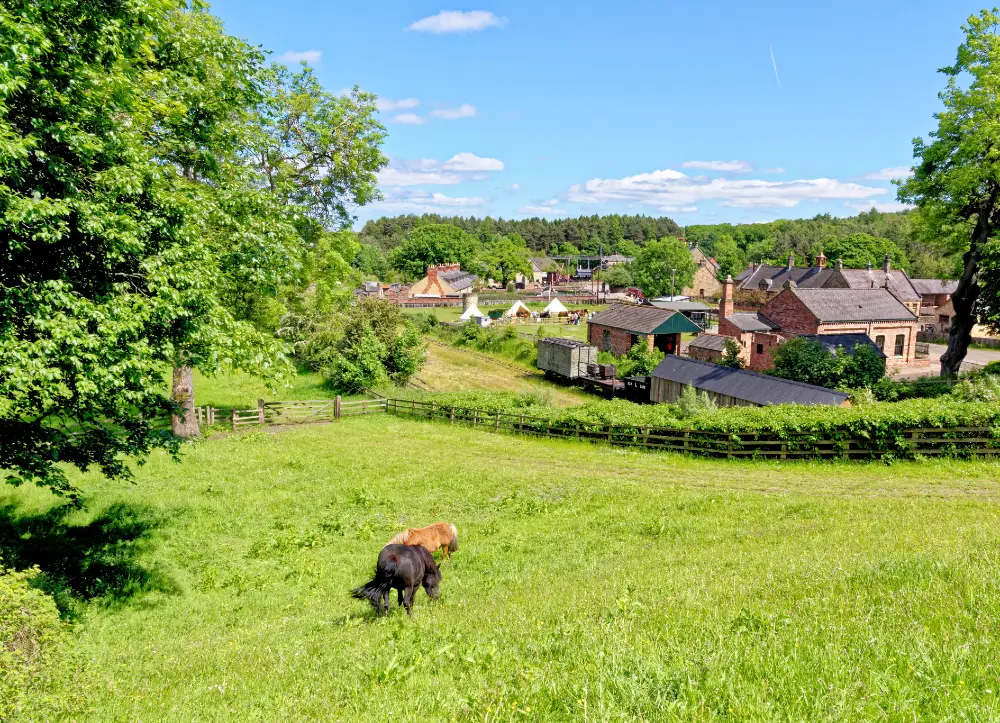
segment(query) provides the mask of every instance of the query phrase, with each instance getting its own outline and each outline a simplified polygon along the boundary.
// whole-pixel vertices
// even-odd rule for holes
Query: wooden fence
[[[841,435],[793,434],[782,437],[767,434],[714,432],[697,429],[558,421],[548,418],[417,401],[388,398],[344,401],[332,400],[266,403],[260,400],[257,410],[233,410],[233,430],[249,425],[294,424],[334,420],[348,416],[381,413],[527,435],[598,442],[619,446],[682,452],[715,458],[851,459],[912,458],[916,456],[991,456],[1000,454],[1000,440],[989,427],[916,428],[898,429],[867,437]]]

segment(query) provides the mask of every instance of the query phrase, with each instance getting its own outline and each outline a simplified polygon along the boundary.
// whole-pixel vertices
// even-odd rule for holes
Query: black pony
[[[394,588],[398,591],[398,602],[411,614],[414,596],[418,587],[422,585],[430,598],[435,600],[439,595],[439,584],[441,580],[441,574],[430,553],[423,546],[409,546],[397,544],[389,544],[384,547],[379,555],[374,579],[362,586],[352,590],[351,596],[357,599],[367,599],[373,605],[377,614],[388,613],[390,590]]]

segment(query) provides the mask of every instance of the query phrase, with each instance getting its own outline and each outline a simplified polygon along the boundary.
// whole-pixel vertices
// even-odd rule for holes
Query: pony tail
[[[452,538],[449,543],[448,548],[449,552],[454,552],[458,551],[458,534],[457,529],[454,524],[449,524],[452,534]]]

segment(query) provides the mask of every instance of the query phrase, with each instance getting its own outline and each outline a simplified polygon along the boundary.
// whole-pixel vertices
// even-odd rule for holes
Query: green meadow
[[[886,465],[709,461],[565,441],[528,439],[433,423],[373,415],[271,433],[259,431],[188,445],[179,464],[160,454],[138,470],[135,485],[76,475],[89,500],[82,512],[59,507],[59,500],[38,489],[3,490],[3,558],[19,565],[38,563],[70,626],[70,641],[79,654],[78,685],[86,705],[71,717],[95,721],[493,720],[986,720],[1000,717],[1000,590],[1000,467],[995,463],[946,461]],[[347,591],[370,578],[379,549],[397,530],[438,520],[457,524],[461,549],[443,568],[442,598],[434,603],[419,591],[412,619],[397,608],[381,620]]]

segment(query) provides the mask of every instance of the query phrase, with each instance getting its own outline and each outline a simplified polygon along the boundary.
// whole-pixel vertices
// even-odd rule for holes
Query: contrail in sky
[[[781,85],[773,49],[773,47],[769,45],[770,54],[775,75],[777,83],[781,90]]]

